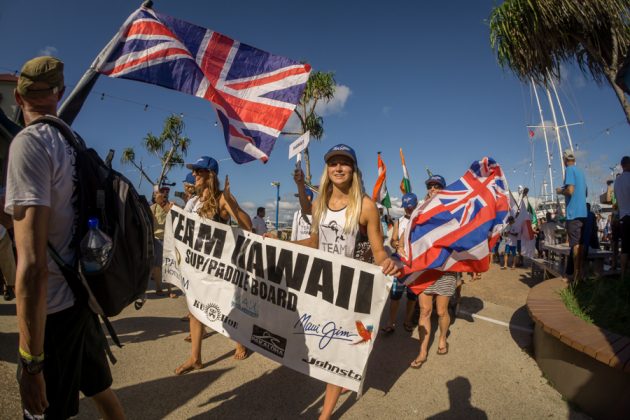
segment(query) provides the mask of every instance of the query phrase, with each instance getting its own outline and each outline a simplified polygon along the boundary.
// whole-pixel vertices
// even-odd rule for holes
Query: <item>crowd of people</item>
[[[74,206],[75,156],[68,142],[56,127],[36,121],[40,116],[57,114],[57,105],[64,92],[63,62],[51,57],[39,57],[25,63],[19,78],[15,96],[23,112],[26,128],[17,135],[11,144],[6,195],[0,220],[0,269],[5,280],[4,299],[11,300],[15,294],[19,334],[19,369],[17,377],[25,413],[35,415],[46,414],[47,418],[66,418],[78,414],[79,391],[93,399],[103,417],[109,419],[124,418],[124,410],[112,389],[112,377],[106,356],[106,341],[97,317],[84,302],[76,298],[56,263],[48,257],[48,247],[53,247],[68,264],[75,259],[73,240]],[[291,242],[375,264],[387,275],[398,276],[401,272],[400,256],[405,254],[404,238],[414,211],[422,203],[414,193],[406,193],[402,199],[403,216],[394,221],[366,195],[356,153],[349,145],[340,144],[331,148],[323,157],[325,167],[321,175],[317,196],[309,189],[299,168],[293,173],[301,208],[294,214]],[[624,172],[614,182],[615,212],[608,224],[588,211],[586,204],[587,191],[584,172],[575,165],[575,155],[568,149],[563,155],[566,171],[565,184],[556,191],[566,197],[566,231],[572,252],[572,278],[577,281],[583,274],[584,249],[588,249],[593,232],[614,244],[621,242],[620,269],[625,273],[630,245],[630,157],[626,156],[620,161]],[[445,272],[418,293],[396,280],[391,288],[389,314],[382,331],[386,337],[396,331],[400,302],[404,294],[406,300],[403,327],[408,333],[418,328],[420,350],[409,366],[418,370],[428,359],[432,311],[436,308],[439,331],[436,354],[445,355],[449,353],[448,333],[450,322],[449,305],[457,304],[463,273]],[[220,223],[238,225],[241,229],[268,236],[264,207],[259,207],[253,219],[242,209],[231,191],[228,175],[220,186],[218,161],[208,156],[202,156],[195,162],[186,165],[191,172],[184,181],[183,210]],[[178,292],[168,283],[164,292],[161,278],[164,229],[168,214],[174,204],[169,199],[167,189],[159,188],[154,192],[151,210],[153,215],[155,259],[151,273],[157,295],[178,298]],[[519,239],[524,232],[512,215],[503,233],[503,245],[496,244],[495,255],[504,268],[515,268],[521,253]],[[190,323],[191,354],[174,372],[179,375],[202,368],[202,342],[207,330],[201,321],[189,313],[182,318]],[[562,229],[561,224],[548,213],[535,228],[539,243],[555,244]],[[320,418],[329,419],[343,390],[335,384],[327,384]],[[425,181],[427,201],[446,187],[446,181],[441,175],[432,175]],[[235,342],[234,359],[244,360],[250,352],[242,344]],[[18,261],[16,266],[8,230],[13,229]],[[469,273],[472,280],[480,278],[481,273]]]

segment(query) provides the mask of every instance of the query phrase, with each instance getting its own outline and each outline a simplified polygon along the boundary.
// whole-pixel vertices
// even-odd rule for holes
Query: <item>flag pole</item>
[[[80,111],[87,97],[90,93],[100,74],[96,70],[98,66],[101,62],[105,62],[107,58],[117,44],[122,34],[123,30],[127,27],[135,13],[135,11],[125,22],[118,32],[108,43],[81,78],[73,90],[59,108],[58,113],[58,117],[64,121],[69,125],[71,125]],[[144,0],[140,8],[151,9],[153,5],[153,0]]]

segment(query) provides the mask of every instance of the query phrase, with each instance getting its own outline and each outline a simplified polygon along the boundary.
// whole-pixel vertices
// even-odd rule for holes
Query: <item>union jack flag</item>
[[[97,72],[110,76],[140,81],[165,87],[206,99],[214,105],[223,128],[226,144],[233,160],[239,164],[258,159],[266,162],[281,131],[299,101],[309,76],[310,66],[260,50],[208,29],[158,13],[151,9],[140,8],[129,17],[117,35],[97,58],[93,65]]]
[[[446,271],[457,272],[486,272],[489,268],[489,253],[498,239],[509,215],[508,185],[501,168],[492,158],[485,157],[481,160],[473,162],[468,171],[460,178],[417,207],[411,215],[410,228],[405,231],[405,255],[402,281],[416,293],[422,292]]]

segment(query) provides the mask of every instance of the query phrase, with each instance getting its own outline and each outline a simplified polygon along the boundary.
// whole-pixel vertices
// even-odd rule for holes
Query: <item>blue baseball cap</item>
[[[441,186],[441,188],[445,188],[446,186],[445,178],[440,175],[432,175],[432,176],[428,178],[425,182],[425,184],[427,187],[431,184],[437,184]]]
[[[185,179],[183,182],[183,183],[193,185],[195,184],[195,178],[191,171],[190,173],[187,174]]]
[[[219,171],[218,162],[211,157],[207,156],[202,156],[194,163],[190,163],[186,164],[186,168],[193,170],[203,169],[215,172],[218,176]]]
[[[334,146],[326,153],[324,157],[324,161],[327,162],[331,158],[335,156],[344,156],[349,158],[353,161],[356,166],[357,160],[355,151],[350,147],[344,144],[339,144]]]
[[[402,207],[405,208],[414,208],[418,205],[418,200],[416,195],[412,193],[407,193],[403,195],[402,200]]]

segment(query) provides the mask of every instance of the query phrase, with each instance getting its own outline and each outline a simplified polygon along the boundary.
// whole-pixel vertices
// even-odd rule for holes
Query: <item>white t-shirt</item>
[[[72,263],[76,250],[69,248],[75,228],[75,212],[72,204],[73,200],[76,154],[57,129],[47,124],[35,124],[24,129],[15,137],[10,146],[5,211],[13,216],[15,206],[44,206],[50,208],[48,240],[65,262]],[[71,307],[74,303],[74,296],[56,262],[48,254],[47,313],[51,314]]]
[[[257,214],[252,220],[252,226],[255,231],[256,234],[261,235],[267,232],[267,229],[265,221],[260,217]]]
[[[355,230],[349,234],[344,232],[344,228],[346,219],[346,207],[341,210],[335,211],[327,209],[322,220],[320,221],[319,230],[319,249],[331,253],[348,257],[353,258],[356,243],[356,239],[358,230]]]
[[[294,213],[292,225],[291,241],[301,240],[306,239],[310,237],[310,232],[312,220],[312,215],[302,215],[302,210],[298,210]]]
[[[619,210],[619,218],[630,215],[630,172],[624,171],[621,175],[616,178],[614,185],[614,191],[616,198]]]

